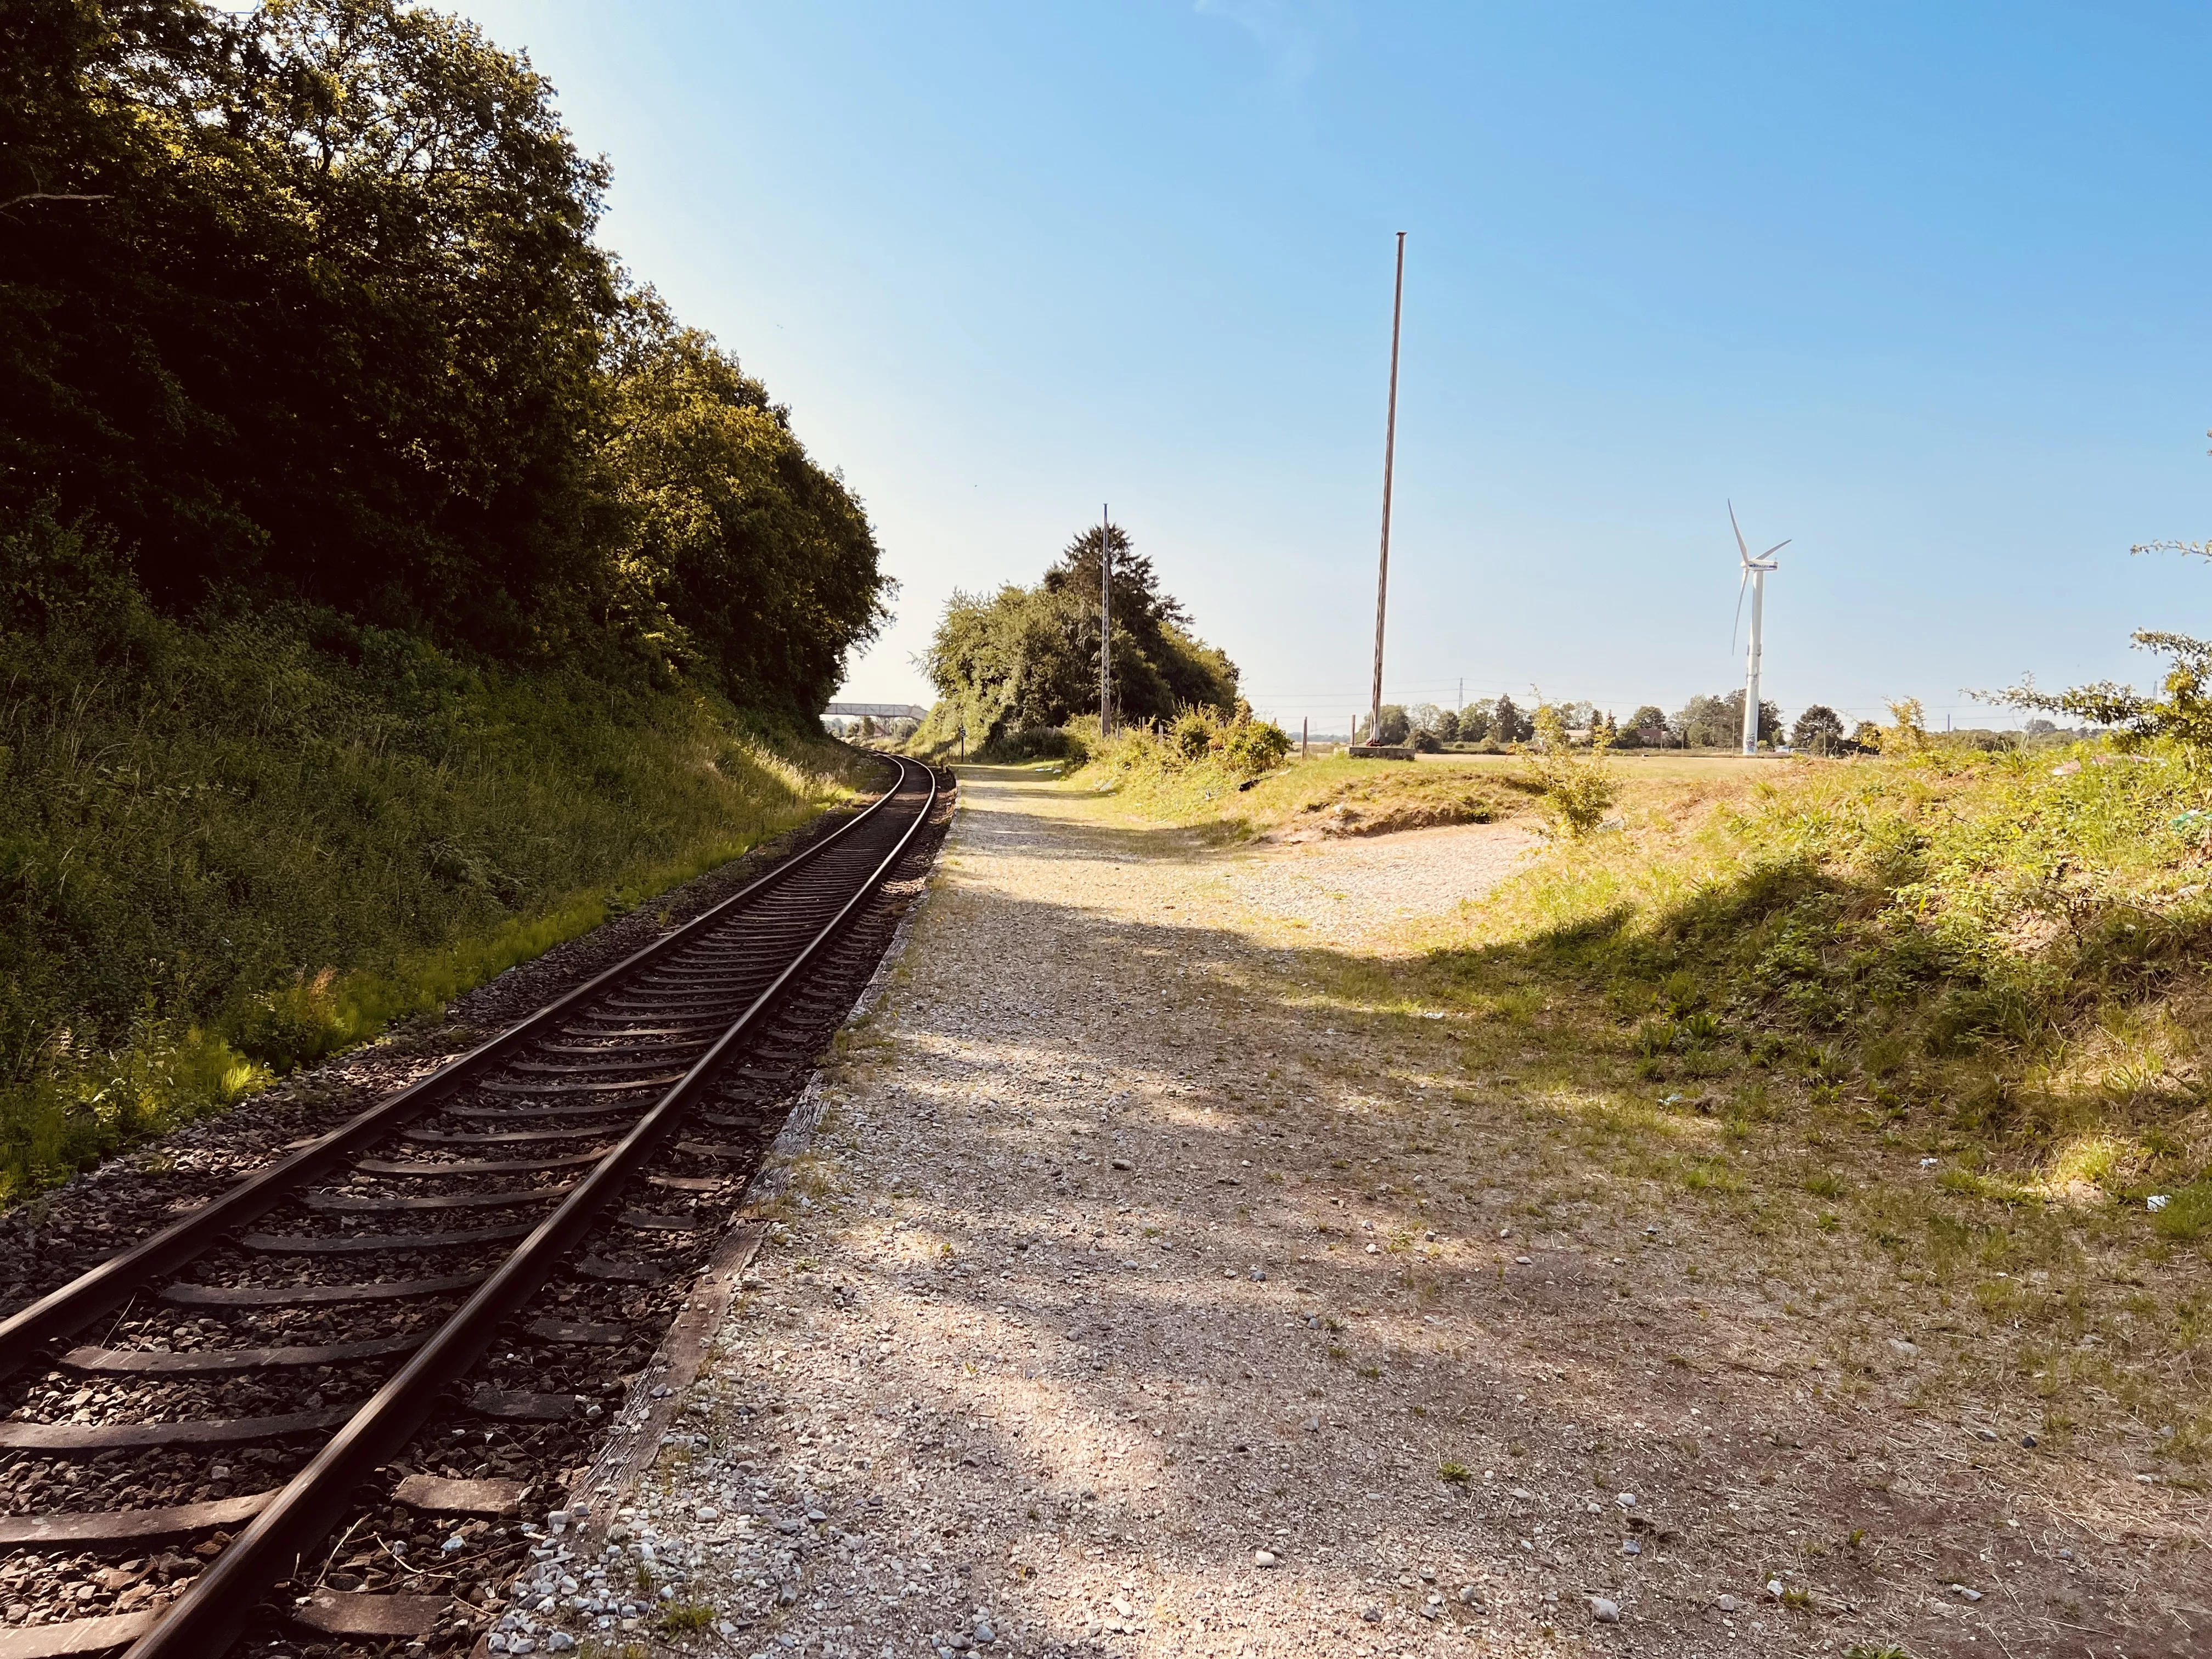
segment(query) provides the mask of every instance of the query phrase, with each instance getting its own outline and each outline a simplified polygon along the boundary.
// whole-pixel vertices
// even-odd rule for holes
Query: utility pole
[[[1395,458],[1395,429],[1401,316],[1405,232],[1396,233],[1396,273],[1394,291],[1394,311],[1386,434],[1385,473],[1381,530],[1374,665],[1370,700],[1369,744],[1379,744],[1383,678],[1384,643],[1391,507]]]
[[[1302,759],[1306,757],[1310,744],[1310,716],[1302,720],[1302,726],[1300,744],[1300,752]]]
[[[1111,574],[1110,508],[1102,505],[1100,714],[1102,737],[1112,731],[1110,644],[1111,613]]]

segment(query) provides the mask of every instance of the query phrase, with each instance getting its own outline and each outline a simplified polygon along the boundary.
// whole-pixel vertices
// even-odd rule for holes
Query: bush
[[[1044,759],[1064,759],[1079,767],[1088,758],[1088,749],[1081,736],[1064,727],[1032,727],[1000,734],[975,752],[975,758],[995,763],[1014,763]]]
[[[1594,727],[1590,748],[1581,754],[1572,749],[1563,720],[1555,706],[1540,703],[1534,717],[1535,744],[1516,744],[1515,751],[1530,761],[1530,778],[1540,793],[1543,809],[1554,823],[1577,840],[1597,828],[1619,797],[1620,785],[1607,762],[1609,737],[1603,725]]]
[[[1213,745],[1218,722],[1207,712],[1188,707],[1177,717],[1169,730],[1168,739],[1186,761],[1203,761]]]
[[[1235,714],[1226,718],[1208,708],[1185,708],[1164,732],[1151,726],[1129,726],[1096,742],[1089,760],[1103,772],[1097,787],[1117,789],[1135,783],[1164,790],[1167,794],[1207,797],[1261,776],[1281,764],[1292,745],[1287,732],[1270,721],[1255,719],[1242,704]]]
[[[1255,777],[1274,769],[1286,758],[1291,742],[1285,730],[1271,722],[1251,718],[1249,709],[1241,707],[1235,719],[1224,722],[1216,720],[1214,749],[1228,769],[1240,777]]]

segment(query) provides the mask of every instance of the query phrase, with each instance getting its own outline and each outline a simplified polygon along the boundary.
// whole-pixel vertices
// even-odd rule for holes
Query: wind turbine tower
[[[1790,542],[1789,538],[1754,558],[1750,555],[1729,501],[1729,518],[1739,546],[1741,569],[1736,622],[1741,624],[1745,586],[1750,586],[1751,619],[1747,658],[1747,688],[1741,738],[1742,754],[1754,756],[1758,747],[1762,639],[1764,575],[1779,568],[1772,556]],[[1735,630],[1732,626],[1732,646]]]

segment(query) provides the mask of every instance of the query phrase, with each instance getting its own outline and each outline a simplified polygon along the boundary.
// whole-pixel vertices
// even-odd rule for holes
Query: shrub
[[[1284,762],[1292,744],[1286,732],[1273,723],[1255,718],[1241,703],[1236,714],[1226,718],[1206,708],[1185,708],[1164,732],[1149,726],[1127,727],[1096,741],[1088,758],[1104,774],[1097,782],[1100,788],[1118,788],[1138,783],[1160,788],[1172,795],[1209,796],[1262,775]]]
[[[1214,744],[1218,722],[1210,712],[1194,708],[1185,708],[1168,730],[1168,739],[1186,760],[1194,762],[1204,760]]]
[[[1088,750],[1082,737],[1065,727],[1047,726],[1001,732],[975,752],[975,757],[988,762],[1012,763],[1043,759],[1064,759],[1079,767],[1087,759]]]
[[[1287,757],[1291,743],[1286,732],[1272,722],[1252,719],[1249,708],[1241,707],[1235,719],[1226,722],[1216,721],[1215,749],[1231,770],[1242,777],[1254,777],[1275,768]]]
[[[1544,811],[1569,836],[1579,839],[1597,828],[1620,795],[1620,784],[1607,761],[1609,737],[1602,726],[1594,728],[1590,749],[1581,754],[1572,749],[1559,709],[1540,700],[1535,716],[1535,744],[1516,744],[1514,751],[1529,761],[1531,780],[1540,790]]]

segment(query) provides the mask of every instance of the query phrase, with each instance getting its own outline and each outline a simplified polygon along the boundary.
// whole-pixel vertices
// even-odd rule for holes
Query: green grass
[[[1968,1185],[1996,1196],[2074,1187],[2123,1197],[2199,1176],[2211,1151],[2192,1127],[2205,1090],[2197,1060],[2212,1018],[2201,961],[2212,929],[2203,850],[2172,822],[2206,793],[2179,757],[2105,757],[2060,776],[2048,755],[1784,768],[1731,793],[1648,786],[1628,793],[1628,830],[1548,859],[1487,906],[1475,941],[1431,957],[1425,976],[1475,997],[1533,977],[1566,980],[1602,1000],[1613,1024],[1632,1032],[1643,1077],[1662,1085],[1747,1072],[1790,1078],[1843,1110],[1941,1127],[1989,1154]]]
[[[2077,1444],[2106,1444],[2117,1417],[2159,1425],[2160,1455],[2184,1464],[2212,1452],[2200,1378],[2212,1331],[2201,1289],[2212,1210],[2212,852],[2191,827],[2212,789],[2179,752],[2123,757],[2096,744],[2021,753],[1942,751],[1845,763],[1684,761],[1621,767],[1620,831],[1553,843],[1484,900],[1407,929],[1411,957],[1317,947],[1269,933],[1311,1018],[1386,1035],[1405,1076],[1451,1085],[1401,1100],[1408,1139],[1470,1150],[1462,1183],[1495,1167],[1503,1110],[1518,1109],[1543,1169],[1582,1206],[1692,1206],[1725,1223],[1684,1283],[1757,1271],[1790,1285],[1772,1340],[1832,1344],[1841,1389],[1907,1381],[1917,1398],[2018,1396],[2024,1415],[2081,1425]],[[1468,780],[1500,787],[1514,763],[1486,760],[1408,766],[1331,759],[1291,766],[1247,795],[1180,806],[1102,799],[1101,818],[1182,822],[1231,840],[1298,820],[1301,806],[1344,787],[1407,791]],[[1922,1345],[1913,1358],[1888,1344],[1903,1329]],[[1453,1017],[1407,1028],[1414,1008]]]
[[[670,1606],[662,1614],[661,1627],[664,1634],[672,1638],[693,1633],[708,1629],[714,1621],[715,1611],[710,1604],[697,1602],[682,1602]]]
[[[1554,846],[1409,963],[1339,964],[1337,995],[1381,1012],[1407,1001],[1461,1013],[1455,1065],[1468,1078],[1518,1078],[1538,1121],[1613,1179],[1632,1205],[1657,1185],[1729,1218],[1743,1245],[1800,1291],[1784,1313],[1818,1309],[1839,1340],[1863,1314],[1862,1351],[1887,1368],[1897,1323],[1958,1334],[1923,1341],[1922,1389],[2031,1393],[2053,1421],[2103,1421],[2116,1411],[2163,1426],[2160,1451],[2185,1463],[2212,1451],[2212,1422],[2197,1381],[2212,1334],[2198,1290],[2212,1218],[2212,952],[2206,852],[2182,817],[2208,794],[2184,755],[2122,758],[2087,746],[2072,752],[1771,765],[1749,776],[1628,781],[1623,833]]]
[[[1364,836],[1506,818],[1528,810],[1534,793],[1518,764],[1486,769],[1378,762],[1318,755],[1302,760],[1294,752],[1281,766],[1242,789],[1243,780],[1218,768],[1200,766],[1171,772],[1141,770],[1110,775],[1096,763],[1070,775],[1064,787],[1075,791],[1113,793],[1121,812],[1152,822],[1190,827],[1229,841],[1302,832],[1325,836]]]
[[[228,616],[186,624],[154,614],[126,591],[102,605],[29,618],[0,635],[0,1199],[23,1194],[429,1008],[801,822],[844,793],[845,751],[752,730],[731,710],[678,687],[609,682],[558,669],[501,674],[453,660],[414,638],[312,617]]]

